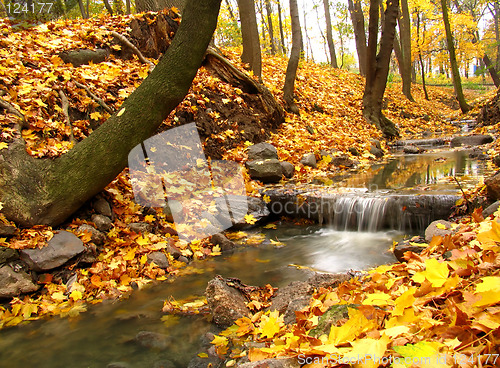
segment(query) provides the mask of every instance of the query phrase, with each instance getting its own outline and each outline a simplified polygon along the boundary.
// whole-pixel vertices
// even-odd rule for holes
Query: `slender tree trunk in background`
[[[348,0],[348,7],[351,18],[352,23],[355,37],[356,48],[358,57],[360,75],[365,76],[366,74],[366,65],[367,59],[366,55],[367,51],[367,43],[366,39],[364,17],[361,5],[361,0]]]
[[[402,68],[402,89],[403,93],[410,101],[414,101],[414,100],[411,94],[412,69],[411,50],[411,31],[409,11],[408,4],[408,0],[400,0],[401,4],[401,10],[399,18],[398,16],[398,21],[400,33],[400,39],[402,58],[403,63]]]
[[[287,51],[285,45],[285,40],[283,23],[282,18],[282,12],[280,0],[277,0],[278,10],[279,29],[280,31],[280,38],[282,53],[285,54],[286,54]]]
[[[424,64],[422,59],[422,55],[420,41],[420,14],[421,13],[417,12],[416,24],[417,40],[418,55],[421,73],[422,83],[423,88],[426,101],[430,99],[429,98],[428,92],[426,86],[425,73],[425,69]]]
[[[86,12],[83,2],[83,0],[78,0],[78,2],[80,10],[82,17],[82,18],[87,19],[88,19],[88,14]]]
[[[127,15],[131,14],[131,0],[126,0],[126,13]]]
[[[267,16],[268,28],[270,39],[271,50],[271,54],[274,55],[276,54],[276,49],[274,33],[273,25],[272,20],[272,10],[270,0],[265,0],[265,4]]]
[[[482,60],[485,66],[489,72],[491,76],[495,86],[498,88],[500,85],[500,78],[497,71],[494,66],[487,54],[484,54]]]
[[[296,114],[299,114],[299,109],[294,100],[294,86],[299,62],[302,43],[302,38],[299,15],[297,0],[290,0],[290,11],[292,31],[292,46],[291,53],[287,67],[284,86],[283,88],[284,98],[288,110]]]
[[[464,96],[459,71],[456,55],[453,37],[450,25],[448,10],[447,0],[441,0],[441,5],[446,36],[447,49],[448,49],[450,61],[452,76],[456,97],[459,103],[460,108],[463,113],[468,112],[471,108],[467,103]]]
[[[88,0],[86,2],[86,12],[88,17],[90,17],[90,12],[89,8],[90,4],[89,5],[90,1]]]
[[[133,148],[156,133],[159,126],[170,113],[185,97],[202,62],[216,26],[220,0],[189,0],[180,26],[170,46],[153,71],[123,103],[119,113],[113,115],[104,123],[84,140],[76,144],[70,151],[55,159],[36,159],[28,154],[22,142],[14,141],[5,149],[0,150],[0,200],[3,204],[2,213],[9,219],[22,226],[32,226],[38,224],[44,224],[54,226],[61,224],[87,201],[105,188],[126,167],[129,153]]]
[[[249,64],[254,75],[261,79],[262,68],[261,61],[261,55],[260,42],[255,7],[254,0],[238,0],[238,4],[240,16],[243,45],[243,52],[241,58],[242,62]]]
[[[379,0],[370,0],[369,23],[369,35],[367,51],[366,76],[366,81],[363,99],[363,115],[367,121],[377,126],[387,138],[393,138],[399,136],[398,130],[394,123],[384,116],[382,112],[382,104],[388,76],[392,51],[394,42],[399,5],[398,0],[388,0],[382,28],[382,32],[379,52],[377,55],[378,41],[379,13]]]
[[[113,15],[113,11],[111,5],[109,4],[109,0],[103,0],[104,2],[105,7],[110,15],[112,16]]]
[[[307,24],[307,13],[305,10],[305,3],[303,3],[303,9],[304,29],[304,33],[306,41],[306,48],[305,52],[306,56],[306,60],[309,60],[309,52],[311,56],[310,59],[313,63],[314,61],[314,57],[311,40],[308,33]],[[303,43],[302,36],[301,38],[301,42]],[[304,45],[301,46],[304,47]]]
[[[493,12],[494,26],[495,31],[496,47],[496,70],[500,72],[500,3],[498,0],[493,3],[494,14]]]
[[[237,20],[235,16],[230,2],[228,1],[230,0],[225,0],[226,5],[231,19],[235,24],[237,24]]]
[[[332,28],[330,11],[329,0],[323,0],[326,22],[326,33],[327,41],[330,53],[330,65],[335,68],[338,68],[337,58],[336,55],[335,46],[333,41]]]

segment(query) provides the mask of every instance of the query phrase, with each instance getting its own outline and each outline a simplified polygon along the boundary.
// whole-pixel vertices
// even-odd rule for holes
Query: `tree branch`
[[[138,57],[141,62],[149,65],[149,68],[150,72],[155,68],[155,64],[150,61],[143,56],[139,49],[128,40],[125,36],[114,31],[109,32],[116,38],[124,45],[132,50]]]
[[[85,85],[74,80],[73,81],[77,87],[82,88],[87,92],[89,96],[93,99],[102,107],[108,112],[111,114],[115,113],[114,112],[114,110],[109,107],[103,100],[91,92],[91,91],[88,86]]]
[[[14,106],[10,103],[1,98],[0,99],[0,107],[4,109],[8,112],[20,118],[21,122],[18,124],[20,129],[20,130],[24,128],[28,128],[28,124],[26,120],[24,115]]]
[[[67,126],[70,128],[70,138],[71,142],[76,143],[76,140],[73,133],[73,127],[70,120],[69,113],[69,102],[66,96],[62,90],[58,90],[62,103],[62,108],[65,118]]]

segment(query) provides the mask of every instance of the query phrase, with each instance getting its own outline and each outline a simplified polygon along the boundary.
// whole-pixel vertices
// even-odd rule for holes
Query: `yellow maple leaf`
[[[363,332],[366,332],[376,327],[377,323],[373,320],[369,320],[364,316],[362,312],[356,309],[348,308],[349,318],[345,324],[341,326],[332,326],[328,338],[328,342],[336,346],[344,343],[352,341]]]
[[[492,304],[496,304],[500,299],[500,277],[496,276],[489,276],[481,278],[482,283],[476,286],[476,294],[481,295],[481,300],[474,303],[474,306],[483,306]]]
[[[135,240],[138,245],[143,246],[144,246],[150,243],[150,240],[148,235],[144,235],[140,237],[139,237]]]
[[[135,249],[130,249],[123,258],[126,261],[130,261],[134,259],[135,257]]]
[[[388,305],[389,304],[393,304],[392,298],[389,294],[382,292],[375,292],[377,293],[368,294],[366,299],[362,302],[363,305],[384,306]]]
[[[446,230],[447,229],[445,225],[441,223],[437,223],[436,226],[438,229]]]
[[[446,282],[448,278],[449,274],[449,270],[446,262],[440,262],[434,258],[430,258],[425,261],[426,269],[425,271],[417,272],[412,278],[415,282],[422,283],[426,279],[430,282],[433,287],[439,287],[443,286]]]
[[[154,221],[155,221],[155,217],[152,215],[147,215],[146,217],[145,215],[144,221],[150,223]]]
[[[244,216],[244,218],[245,222],[252,225],[256,223],[257,221],[257,220],[252,214],[248,214]]]
[[[73,290],[70,295],[70,298],[74,301],[81,300],[83,296],[82,294],[83,293],[78,290]]]
[[[379,339],[366,338],[351,342],[353,348],[348,354],[344,354],[344,358],[349,358],[349,361],[356,361],[356,367],[369,368],[374,368],[378,367],[380,362],[384,356],[390,341],[389,337],[383,335]]]
[[[8,147],[8,144],[4,142],[0,142],[0,150],[4,149]]]
[[[210,344],[212,344],[216,346],[227,346],[228,342],[228,339],[225,337],[217,335],[214,335],[214,337]]]
[[[263,315],[261,324],[258,330],[263,337],[271,338],[275,336],[280,330],[281,325],[283,324],[279,317],[279,312],[274,310],[268,317]]]
[[[263,198],[264,202],[266,203],[270,203],[271,199],[268,195],[264,195]]]
[[[98,119],[102,117],[103,116],[99,113],[101,112],[96,111],[90,114],[90,118],[94,120],[100,120]]]
[[[404,309],[411,307],[415,301],[415,299],[414,294],[417,289],[413,287],[406,291],[400,296],[395,300],[395,307],[391,314],[394,316],[402,316],[404,311]]]

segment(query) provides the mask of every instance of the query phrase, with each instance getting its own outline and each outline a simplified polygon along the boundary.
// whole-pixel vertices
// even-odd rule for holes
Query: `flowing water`
[[[202,295],[208,281],[215,275],[240,278],[245,284],[283,286],[294,280],[305,280],[313,271],[340,272],[366,269],[373,266],[396,261],[389,250],[393,242],[402,238],[403,233],[392,230],[376,231],[381,212],[388,210],[383,203],[372,198],[359,199],[359,196],[346,196],[342,206],[352,212],[356,202],[362,208],[370,208],[371,213],[356,217],[358,231],[346,231],[346,222],[339,216],[333,227],[280,225],[275,229],[254,229],[254,234],[263,233],[266,238],[261,245],[241,247],[232,254],[192,263],[188,268],[191,272],[171,282],[166,282],[134,292],[127,299],[90,306],[88,311],[75,318],[54,318],[0,331],[0,367],[17,368],[33,367],[42,368],[74,367],[79,368],[105,367],[112,362],[126,362],[129,367],[142,368],[168,366],[165,362],[170,361],[173,367],[186,367],[199,350],[200,336],[213,328],[203,316],[171,317],[162,322],[161,308],[165,299],[174,298],[178,300]],[[436,193],[457,193],[457,186],[452,177],[457,175],[463,184],[476,181],[487,170],[482,163],[469,159],[467,153],[441,152],[433,155],[405,156],[373,167],[366,173],[338,181],[336,185],[364,188],[364,192],[371,190],[370,186],[377,185],[376,190],[405,191],[412,192],[432,191]],[[142,347],[133,340],[140,331],[149,331],[168,335],[155,349]],[[280,240],[285,246],[276,247],[271,240]]]

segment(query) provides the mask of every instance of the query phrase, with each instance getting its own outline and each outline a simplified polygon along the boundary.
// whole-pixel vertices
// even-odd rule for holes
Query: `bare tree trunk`
[[[493,10],[494,8],[493,16],[495,33],[496,45],[496,70],[500,72],[500,5],[499,1],[495,1],[494,3],[493,1]]]
[[[425,99],[429,101],[429,97],[428,92],[426,86],[425,73],[425,69],[424,64],[422,59],[422,55],[420,41],[420,13],[421,12],[417,11],[416,27],[417,35],[417,42],[418,54],[420,66],[422,82],[422,86],[424,91]]]
[[[272,10],[270,0],[265,0],[265,4],[267,16],[268,28],[270,39],[271,50],[271,54],[274,55],[276,54],[276,47],[275,42],[273,25],[272,20]]]
[[[103,0],[104,2],[105,7],[110,15],[112,16],[113,15],[113,11],[111,5],[109,4],[109,0]]]
[[[285,45],[285,40],[283,23],[282,18],[282,13],[280,0],[277,0],[278,10],[278,17],[279,23],[280,37],[281,47],[283,54],[286,54],[287,51]]]
[[[495,86],[498,88],[500,85],[500,78],[497,71],[491,61],[486,52],[483,56],[482,60],[485,66],[489,72],[491,76]]]
[[[228,1],[230,0],[225,0],[226,5],[231,19],[235,24],[237,24],[237,20],[235,16],[230,2]]]
[[[366,78],[365,89],[363,99],[363,115],[367,121],[377,126],[387,138],[393,138],[399,136],[399,132],[394,123],[384,116],[382,112],[382,104],[389,71],[390,60],[393,48],[398,11],[399,5],[397,0],[388,0],[382,28],[382,33],[379,52],[377,55],[378,39],[379,13],[379,0],[370,0],[369,23],[369,35],[367,51]]]
[[[449,54],[452,76],[456,97],[459,103],[460,108],[463,113],[468,112],[471,108],[467,103],[464,96],[459,71],[456,55],[452,31],[451,30],[449,18],[448,13],[448,9],[447,0],[441,0],[441,5],[443,16],[443,20],[445,28],[447,47]]]
[[[366,39],[364,17],[361,5],[361,0],[348,0],[348,7],[351,18],[352,23],[355,37],[356,48],[358,56],[360,75],[365,76],[366,75],[367,51],[367,44]]]
[[[302,43],[302,37],[300,23],[297,0],[290,0],[290,11],[292,30],[292,46],[291,53],[287,67],[284,86],[283,88],[284,98],[288,110],[296,114],[299,114],[299,109],[294,100],[294,86],[299,62]]]
[[[61,223],[88,200],[101,191],[126,167],[129,151],[154,134],[163,121],[182,100],[187,93],[202,61],[216,26],[220,0],[189,0],[179,29],[166,53],[152,72],[121,106],[119,112],[113,115],[87,138],[80,142],[71,150],[57,159],[51,160],[33,158],[26,151],[23,143],[18,141],[9,144],[7,148],[0,151],[0,200],[3,204],[2,214],[22,226],[32,226],[38,224],[45,224],[55,226]]]
[[[411,52],[411,31],[409,11],[408,4],[408,0],[400,0],[401,4],[401,10],[399,18],[398,16],[398,21],[400,33],[400,38],[402,62],[402,89],[403,93],[410,101],[414,101],[414,100],[411,94],[412,69]]]
[[[337,58],[336,55],[335,46],[333,41],[332,28],[330,11],[329,0],[323,0],[326,22],[326,29],[327,41],[330,53],[331,66],[335,68],[338,68]]]
[[[254,0],[238,0],[238,4],[241,23],[241,30],[243,42],[243,51],[241,59],[244,63],[248,63],[254,75],[261,79],[262,68],[261,61],[261,55],[260,42]]]
[[[186,5],[186,0],[136,0],[135,2],[136,8],[136,12],[157,11],[162,10],[167,8],[168,9],[172,7],[176,7],[182,13]]]
[[[88,14],[86,12],[85,7],[83,3],[83,0],[78,0],[78,3],[82,17],[82,18],[87,19],[88,19]]]
[[[131,14],[131,0],[126,0],[126,13],[127,15]]]

